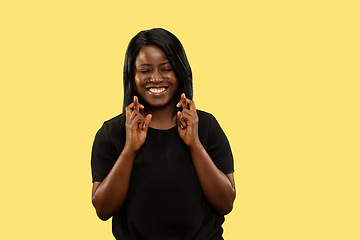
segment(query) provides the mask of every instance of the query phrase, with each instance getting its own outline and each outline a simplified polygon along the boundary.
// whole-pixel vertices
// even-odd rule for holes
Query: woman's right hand
[[[146,138],[149,125],[151,121],[152,115],[148,114],[145,118],[140,114],[140,110],[144,109],[144,106],[139,103],[136,95],[134,98],[134,102],[130,104],[126,108],[126,121],[125,125],[126,131],[126,142],[123,150],[111,170],[102,182],[94,182],[93,187],[93,197],[92,201],[98,215],[102,220],[106,220],[118,212],[122,207],[126,199],[130,181],[134,159],[135,159],[136,153],[144,143]]]
[[[125,125],[126,129],[126,141],[125,148],[129,149],[130,151],[137,152],[144,143],[146,139],[147,133],[152,116],[153,115],[149,114],[144,118],[140,113],[140,109],[141,111],[145,107],[138,102],[138,98],[134,95],[134,101],[126,107],[126,121]]]

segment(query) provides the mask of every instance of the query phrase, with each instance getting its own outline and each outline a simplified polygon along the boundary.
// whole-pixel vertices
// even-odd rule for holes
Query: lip
[[[145,88],[150,95],[156,96],[160,96],[166,93],[168,89],[168,86],[149,86]]]

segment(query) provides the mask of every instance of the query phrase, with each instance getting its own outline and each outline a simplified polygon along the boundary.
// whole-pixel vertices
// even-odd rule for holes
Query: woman
[[[124,101],[122,114],[105,122],[96,135],[93,146],[92,155],[93,194],[92,201],[98,215],[103,221],[113,216],[113,233],[116,239],[202,239],[222,239],[224,215],[231,212],[235,195],[232,153],[227,139],[214,117],[210,114],[197,110],[192,100],[192,73],[184,50],[179,40],[169,32],[160,28],[139,32],[130,42],[125,56],[124,77]]]

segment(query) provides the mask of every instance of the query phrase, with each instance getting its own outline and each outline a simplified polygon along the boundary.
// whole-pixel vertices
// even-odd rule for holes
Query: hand
[[[140,114],[140,110],[145,107],[138,102],[138,98],[134,95],[134,102],[130,104],[126,107],[126,121],[125,125],[126,129],[126,142],[125,147],[132,151],[137,152],[144,143],[146,139],[148,128],[151,121],[152,115],[148,114],[145,118]]]
[[[177,119],[178,131],[181,138],[189,148],[195,146],[200,143],[198,135],[198,116],[196,110],[195,103],[191,100],[186,98],[185,94],[183,93],[180,100],[177,104],[176,106],[178,107],[182,107],[182,112],[178,111],[177,114]]]

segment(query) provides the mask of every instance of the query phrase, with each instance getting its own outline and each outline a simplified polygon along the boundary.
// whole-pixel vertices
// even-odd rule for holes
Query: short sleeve
[[[229,174],[234,172],[234,162],[232,153],[230,145],[228,140],[226,136],[221,127],[217,121],[214,116],[208,113],[205,113],[207,118],[199,121],[207,126],[202,128],[202,131],[208,131],[205,133],[200,133],[201,135],[206,136],[206,140],[202,142],[204,142],[206,146],[204,146],[208,153],[211,158],[217,167],[225,174]]]
[[[109,135],[109,125],[105,122],[101,128],[100,128],[95,137],[92,149],[91,159],[92,179],[93,182],[102,182],[108,174],[112,168],[116,161],[118,157],[118,152]]]

